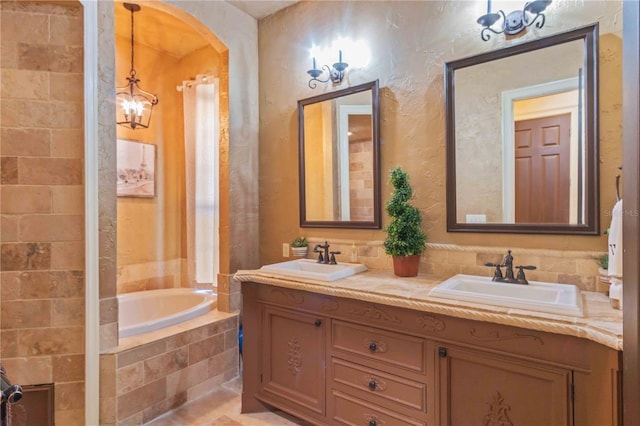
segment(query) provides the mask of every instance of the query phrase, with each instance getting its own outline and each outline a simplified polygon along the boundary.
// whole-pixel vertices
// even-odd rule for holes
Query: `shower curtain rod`
[[[182,92],[185,86],[186,87],[191,87],[195,84],[204,84],[211,83],[209,82],[216,78],[212,75],[197,75],[194,79],[190,80],[186,80],[180,85],[176,86],[176,90],[180,92]]]

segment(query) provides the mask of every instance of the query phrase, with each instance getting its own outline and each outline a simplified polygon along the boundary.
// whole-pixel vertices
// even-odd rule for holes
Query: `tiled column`
[[[55,424],[84,425],[84,269],[83,102],[83,34],[82,9],[79,2],[47,3],[1,1],[0,6],[1,23],[0,158],[0,211],[2,215],[0,255],[1,305],[0,330],[1,336],[0,357],[12,380],[19,384],[55,383]]]

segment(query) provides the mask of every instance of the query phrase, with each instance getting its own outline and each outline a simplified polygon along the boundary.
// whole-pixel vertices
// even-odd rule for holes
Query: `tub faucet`
[[[527,265],[520,265],[515,267],[518,268],[517,276],[514,276],[512,251],[509,249],[507,253],[504,257],[502,263],[492,263],[488,262],[484,264],[486,266],[495,268],[493,278],[492,276],[492,281],[499,282],[504,282],[528,285],[524,270],[535,270],[537,266]],[[506,268],[504,276],[501,269],[502,267]]]
[[[313,250],[314,253],[319,253],[317,263],[320,263],[329,264],[330,262],[329,248],[330,246],[326,240],[324,244],[325,245],[316,244],[316,245]],[[323,249],[324,253],[321,251],[318,249]]]
[[[23,391],[21,386],[15,385],[11,383],[6,374],[4,367],[0,363],[0,402],[3,406],[7,403],[12,404],[17,402],[21,399],[23,395]],[[3,409],[4,412],[4,406]]]

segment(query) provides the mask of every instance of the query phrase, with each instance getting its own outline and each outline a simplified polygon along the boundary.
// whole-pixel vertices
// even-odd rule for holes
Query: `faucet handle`
[[[330,253],[331,255],[329,263],[332,264],[337,264],[335,257],[336,254],[341,254],[341,252],[339,251],[331,251]]]
[[[322,252],[318,251],[318,256],[317,263],[324,263],[324,258]]]
[[[534,270],[538,268],[536,266],[528,265],[519,265],[521,266],[516,266],[518,269],[517,277],[516,279],[517,283],[522,284],[528,284],[528,280],[526,278],[524,271],[524,269],[530,270]]]
[[[495,267],[494,275],[493,276],[492,281],[499,281],[503,280],[503,275],[501,270],[500,268],[504,265],[489,262],[485,262],[485,266],[491,267]]]
[[[515,266],[520,269],[532,270],[536,270],[537,268],[536,266],[530,265],[523,265],[519,266]]]

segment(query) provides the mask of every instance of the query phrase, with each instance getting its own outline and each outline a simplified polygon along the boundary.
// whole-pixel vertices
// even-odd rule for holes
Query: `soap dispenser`
[[[355,241],[354,243],[353,241],[350,254],[350,263],[357,263],[358,260],[357,249],[355,245]]]

